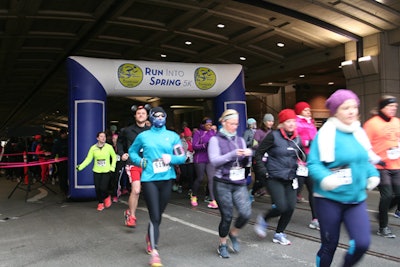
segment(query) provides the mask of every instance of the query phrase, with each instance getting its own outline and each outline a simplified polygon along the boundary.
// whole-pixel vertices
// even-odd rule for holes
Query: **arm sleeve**
[[[274,140],[273,134],[268,134],[261,142],[256,150],[255,155],[255,171],[259,176],[263,176],[267,173],[267,169],[262,159],[264,155],[270,147],[272,147]]]
[[[82,163],[80,164],[79,165],[79,171],[84,169],[86,167],[92,162],[93,158],[93,146],[91,146],[86,157]]]
[[[226,154],[221,155],[221,153],[218,142],[218,138],[215,136],[210,139],[208,149],[208,156],[211,164],[215,167],[217,167],[231,161],[236,158],[236,150],[233,150]]]
[[[140,166],[140,162],[142,158],[140,157],[139,152],[142,147],[142,139],[140,135],[139,134],[128,150],[128,153],[130,158],[134,164],[134,165],[139,166]]]

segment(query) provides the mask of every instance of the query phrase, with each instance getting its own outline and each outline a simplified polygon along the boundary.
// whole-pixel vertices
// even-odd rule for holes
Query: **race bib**
[[[296,173],[297,176],[308,177],[308,169],[306,165],[299,164],[297,168]]]
[[[169,164],[165,164],[162,159],[155,159],[152,164],[154,173],[160,173],[168,171],[170,169],[170,165]]]
[[[352,178],[351,169],[349,168],[344,168],[342,169],[338,169],[333,171],[333,175],[338,179],[339,179],[342,185],[352,184]]]
[[[96,161],[97,165],[97,166],[102,167],[104,167],[106,164],[106,160],[104,159],[99,159]]]
[[[398,147],[395,147],[388,149],[387,152],[388,159],[394,160],[400,158],[400,148]]]
[[[245,169],[241,167],[232,167],[230,170],[230,177],[229,175],[230,180],[234,181],[243,180],[245,177]]]

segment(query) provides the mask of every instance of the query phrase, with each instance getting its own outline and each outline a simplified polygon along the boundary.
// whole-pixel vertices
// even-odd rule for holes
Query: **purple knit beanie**
[[[343,104],[346,100],[353,99],[357,102],[357,105],[360,105],[360,101],[358,97],[355,93],[350,90],[344,89],[340,89],[336,91],[326,100],[325,106],[330,110],[330,114],[333,115],[335,114],[339,106]]]

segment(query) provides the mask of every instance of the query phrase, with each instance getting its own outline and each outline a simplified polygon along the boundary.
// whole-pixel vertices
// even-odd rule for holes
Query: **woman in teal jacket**
[[[159,228],[163,213],[168,203],[171,194],[173,182],[176,178],[176,174],[173,165],[179,165],[184,163],[186,159],[186,155],[182,146],[180,138],[178,134],[165,128],[167,113],[160,107],[155,107],[149,111],[149,118],[152,125],[150,129],[139,134],[131,146],[128,151],[130,157],[134,165],[141,167],[143,171],[141,176],[142,190],[149,214],[150,220],[146,237],[147,252],[151,255],[150,262],[150,266],[155,267],[162,266],[160,258],[157,249],[159,234]]]
[[[110,144],[106,143],[106,132],[98,132],[97,135],[97,143],[91,146],[86,157],[84,161],[75,168],[80,171],[87,167],[94,159],[93,169],[94,183],[96,194],[98,201],[98,205],[97,210],[101,211],[111,206],[111,197],[108,192],[111,176],[111,172],[115,172],[116,162],[116,154],[113,148]]]
[[[342,266],[353,266],[360,260],[369,247],[371,231],[366,201],[367,195],[367,190],[371,190],[379,184],[379,173],[369,161],[369,153],[371,145],[366,134],[360,125],[358,118],[359,99],[352,91],[341,89],[332,94],[326,101],[326,106],[330,111],[331,116],[319,131],[315,139],[312,143],[308,157],[307,164],[309,175],[312,179],[314,184],[314,203],[320,226],[321,246],[316,256],[317,267],[323,267],[330,266],[339,241],[341,224],[343,223],[347,231],[350,240],[348,249]]]

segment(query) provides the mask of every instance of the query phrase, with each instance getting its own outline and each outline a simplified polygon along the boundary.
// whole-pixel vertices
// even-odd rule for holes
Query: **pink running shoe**
[[[105,203],[99,203],[97,207],[98,212],[99,211],[103,211],[105,207],[104,204]]]
[[[207,207],[213,209],[218,209],[218,206],[216,201],[214,200],[210,202],[209,203]]]
[[[104,199],[104,202],[105,208],[109,208],[112,204],[111,198],[110,194],[108,197]]]
[[[124,212],[125,224],[127,227],[134,228],[136,227],[136,217],[132,216],[129,210],[125,210]]]
[[[198,206],[197,197],[196,196],[192,196],[190,200],[191,201],[191,205],[194,207]]]
[[[161,262],[158,252],[154,251],[152,251],[150,260],[149,265],[152,267],[161,267],[164,265]]]

